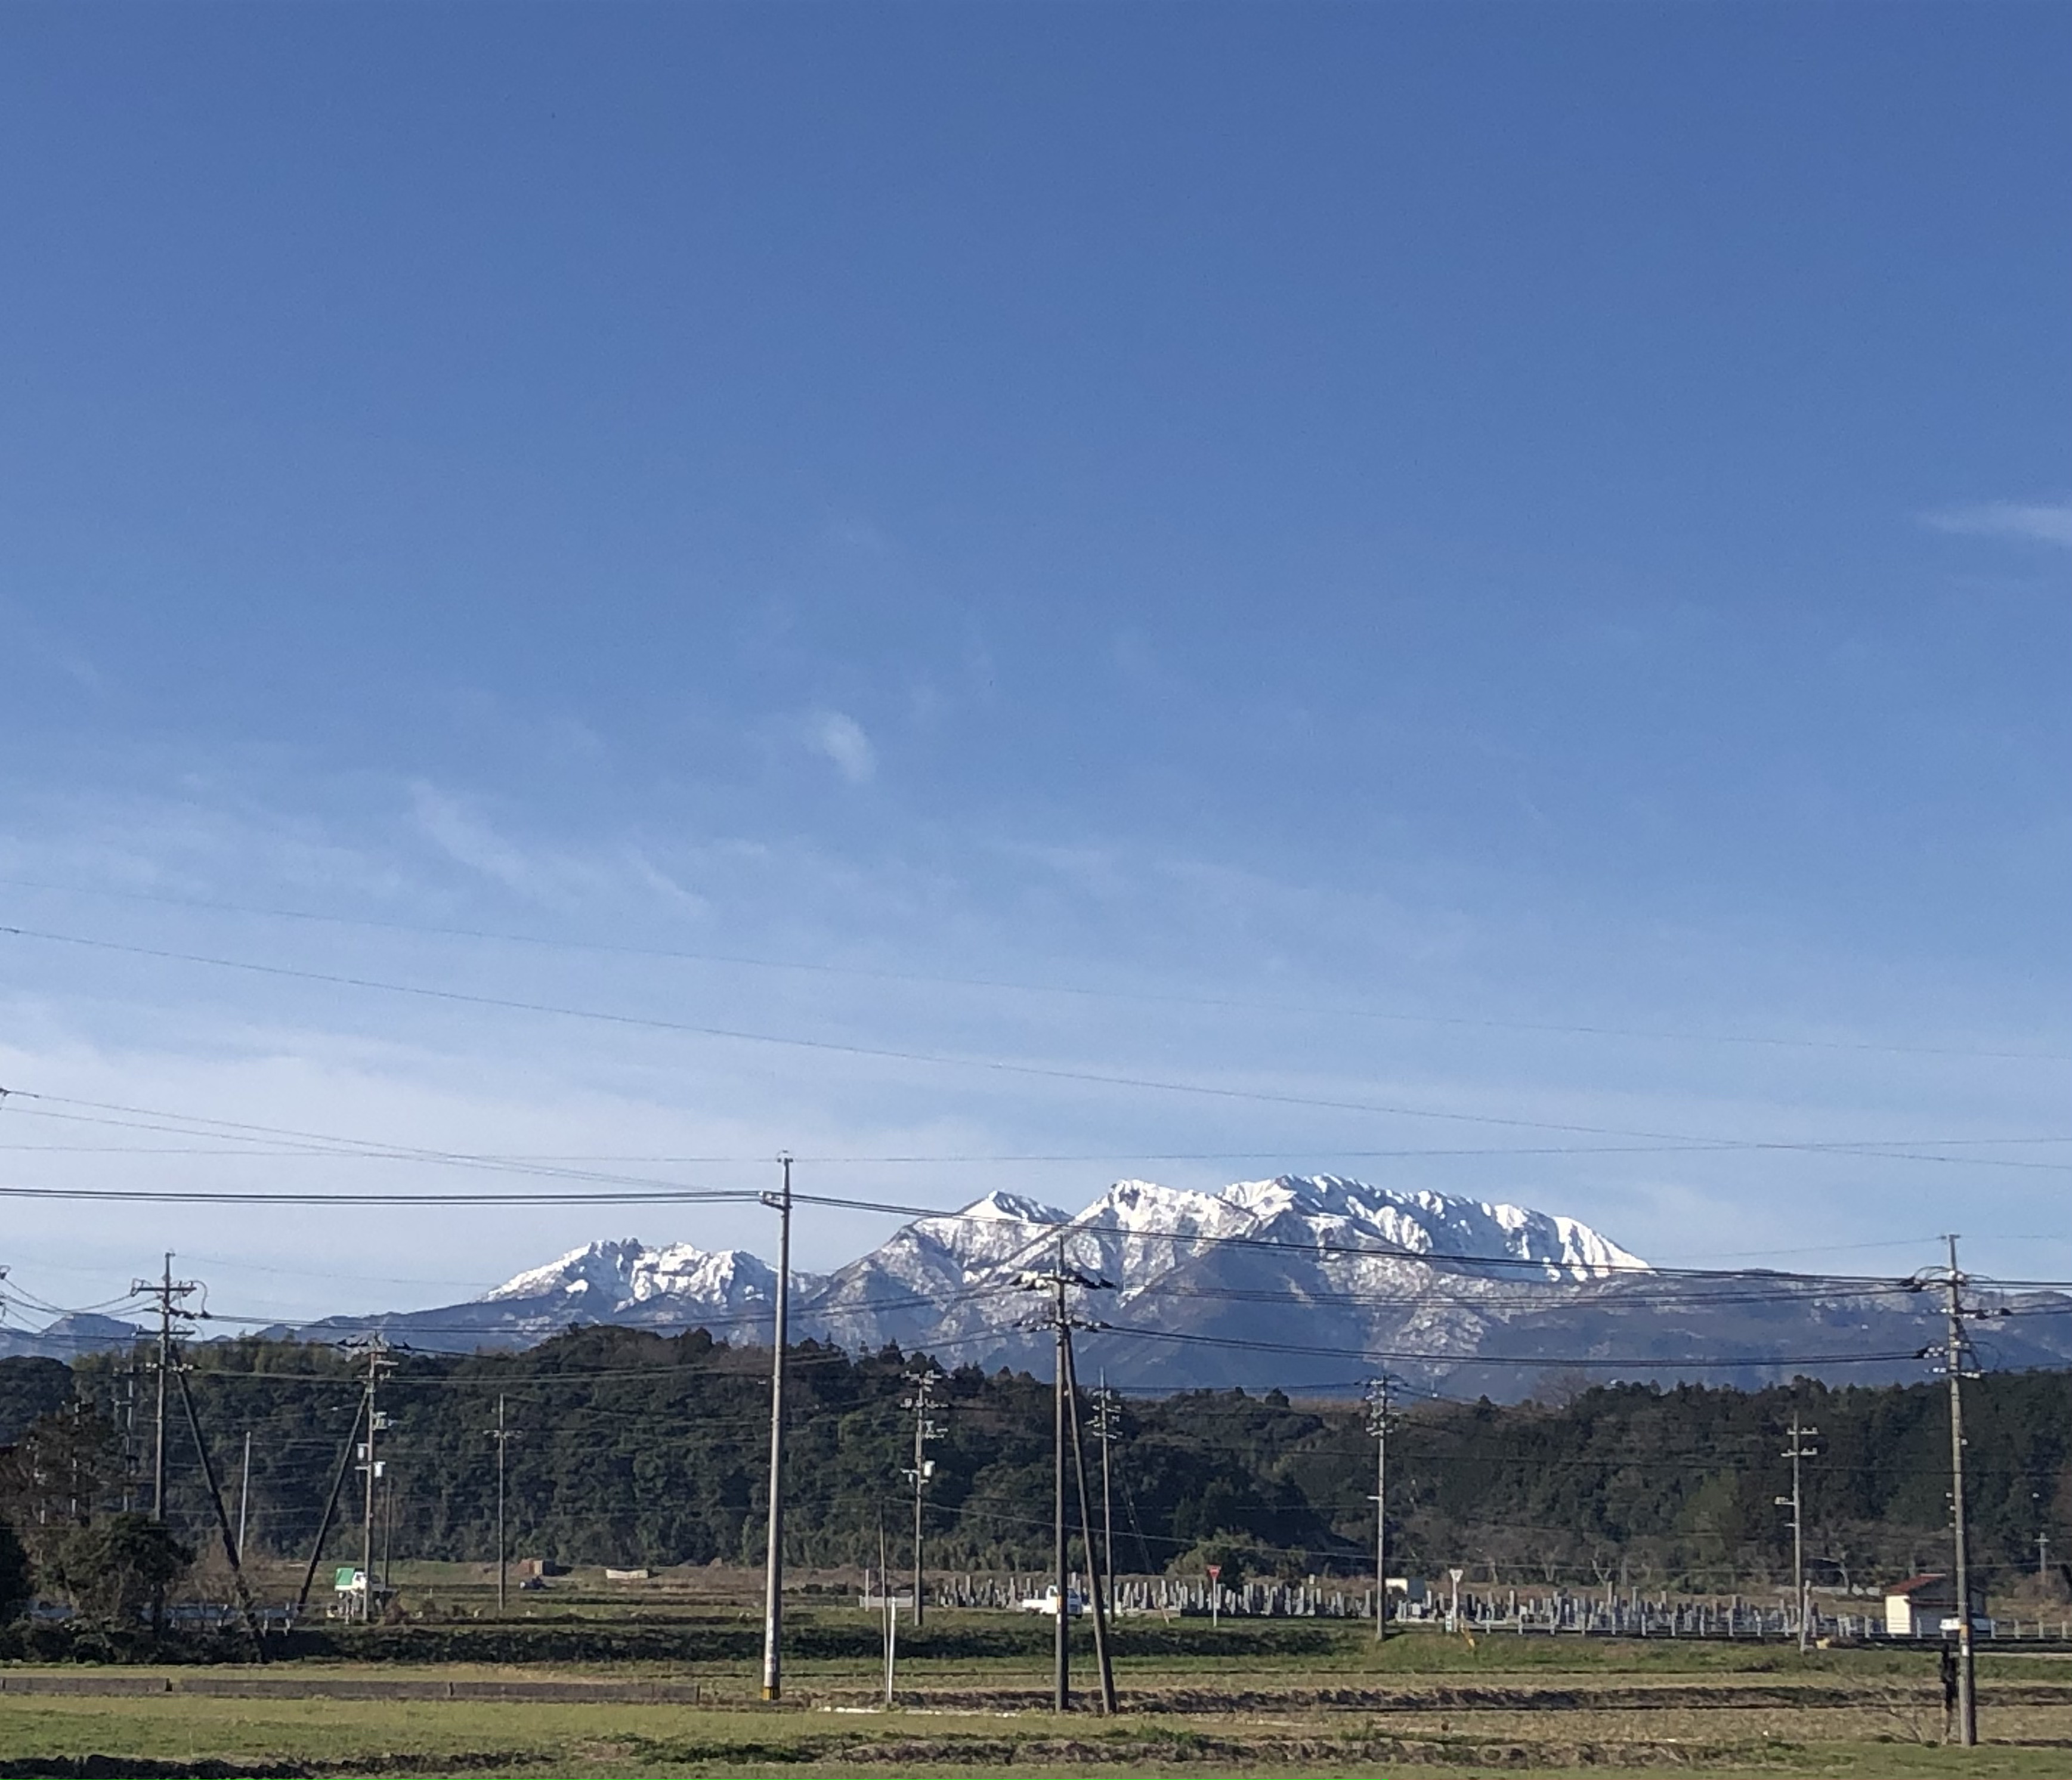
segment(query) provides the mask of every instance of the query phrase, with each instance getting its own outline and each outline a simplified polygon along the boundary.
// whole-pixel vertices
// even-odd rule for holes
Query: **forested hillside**
[[[1820,1429],[1807,1473],[1809,1548],[1825,1578],[1864,1583],[1942,1560],[1948,1425],[1940,1386],[1842,1390],[1805,1383],[1763,1392],[1625,1387],[1584,1388],[1560,1405],[1413,1403],[1391,1438],[1391,1504],[1396,1563],[1412,1572],[1458,1563],[1501,1586],[1623,1578],[1635,1586],[1756,1586],[1788,1565],[1783,1432],[1794,1410]],[[401,1355],[380,1387],[397,1554],[483,1560],[493,1553],[495,1400],[508,1402],[511,1527],[518,1550],[570,1562],[650,1564],[760,1561],[767,1448],[767,1352],[594,1327],[518,1354],[461,1358]],[[1235,1568],[1371,1574],[1375,1448],[1359,1405],[1306,1404],[1227,1392],[1125,1403],[1114,1456],[1118,1568],[1158,1571],[1217,1556]],[[355,1420],[362,1384],[354,1359],[326,1347],[250,1341],[192,1346],[187,1379],[220,1479],[234,1493],[246,1433],[252,1435],[252,1542],[282,1554],[306,1555]],[[795,1355],[788,1539],[795,1562],[827,1565],[874,1558],[881,1515],[898,1539],[906,1524],[911,1420],[901,1405],[915,1360],[893,1351],[857,1359],[807,1344]],[[1048,1550],[1051,1392],[1042,1380],[968,1368],[947,1373],[928,1511],[931,1565],[956,1569],[1038,1566]],[[2007,1579],[2034,1564],[2039,1532],[2072,1551],[2072,1374],[1991,1375],[1969,1387],[1971,1489],[1979,1552]],[[89,1410],[121,1420],[125,1362],[101,1356],[67,1371],[46,1361],[0,1361],[0,1408],[14,1433],[74,1390],[70,1454]],[[200,1540],[210,1514],[176,1391],[169,1455],[175,1519]],[[349,1474],[335,1552],[357,1550],[358,1481]],[[139,1451],[149,1455],[149,1375],[139,1380]],[[38,1513],[14,1482],[14,1517]]]

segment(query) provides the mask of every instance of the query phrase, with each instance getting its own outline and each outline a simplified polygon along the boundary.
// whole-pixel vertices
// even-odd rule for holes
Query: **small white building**
[[[1957,1610],[1955,1585],[1952,1577],[1946,1572],[1924,1572],[1888,1587],[1885,1595],[1885,1634],[1895,1638],[1938,1638],[1942,1636],[1946,1621],[1954,1622]],[[1984,1618],[1983,1592],[1973,1586],[1971,1610],[1975,1626]]]

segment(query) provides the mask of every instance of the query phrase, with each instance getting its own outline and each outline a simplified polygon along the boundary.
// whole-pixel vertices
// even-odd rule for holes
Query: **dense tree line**
[[[1459,1564],[1496,1586],[1749,1586],[1775,1578],[1788,1562],[1782,1433],[1794,1411],[1821,1429],[1807,1474],[1810,1549],[1826,1580],[1870,1584],[1944,1559],[1947,1411],[1939,1385],[1844,1389],[1803,1381],[1760,1392],[1633,1385],[1580,1389],[1560,1404],[1415,1404],[1392,1437],[1392,1542],[1405,1571]],[[570,1563],[759,1563],[767,1455],[767,1353],[687,1336],[589,1327],[519,1355],[399,1355],[380,1386],[387,1474],[376,1541],[403,1556],[484,1560],[494,1555],[495,1400],[508,1400],[511,1529],[518,1551]],[[1187,1568],[1215,1556],[1235,1571],[1371,1575],[1374,1450],[1360,1407],[1222,1391],[1125,1403],[1115,1453],[1117,1567],[1132,1572]],[[351,1355],[313,1345],[250,1340],[194,1345],[186,1355],[194,1406],[227,1496],[237,1490],[245,1435],[252,1435],[252,1544],[281,1556],[306,1556],[343,1461],[346,1485],[327,1554],[357,1554],[361,1501],[347,1447],[360,1404],[362,1368]],[[790,1441],[790,1554],[804,1566],[874,1560],[882,1518],[898,1542],[906,1523],[910,1355],[851,1355],[808,1343],[796,1350]],[[931,1564],[955,1570],[1039,1568],[1049,1544],[1052,1396],[1046,1381],[965,1366],[945,1373],[928,1511]],[[0,1363],[0,1437],[15,1443],[0,1472],[0,1512],[21,1527],[77,1507],[82,1485],[104,1511],[121,1507],[121,1427],[138,1399],[131,1457],[149,1458],[151,1382],[120,1357]],[[2072,1552],[2072,1373],[1993,1375],[1970,1387],[1975,1549],[2005,1581],[2035,1565],[2039,1532]],[[197,1548],[215,1535],[191,1439],[178,1407],[169,1438],[170,1520]]]

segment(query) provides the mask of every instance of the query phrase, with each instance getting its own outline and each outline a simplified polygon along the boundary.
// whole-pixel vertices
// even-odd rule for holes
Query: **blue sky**
[[[1069,1161],[813,1162],[820,1184],[944,1204],[1000,1186],[1077,1204],[1119,1174],[1202,1186],[1297,1167],[1512,1199],[1581,1216],[1646,1256],[1911,1268],[1952,1221],[2002,1270],[2067,1274],[2067,675],[2072,563],[2070,14],[2049,6],[13,6],[1,18],[0,924],[128,945],[849,1046],[1260,1092],[1250,1101],[608,1025],[0,936],[0,1083],[27,1092],[470,1151],[727,1158],[663,1171],[722,1186],[767,1183],[766,1157],[1073,1157]],[[596,1235],[768,1246],[761,1212],[443,1214],[84,1212],[14,1204],[0,1262],[52,1303],[108,1295],[174,1242],[228,1304],[288,1311],[438,1300]],[[166,1155],[191,1139],[53,1120],[15,1100],[0,1173],[24,1185],[451,1184],[441,1170],[312,1157]],[[882,1227],[831,1218],[803,1234],[808,1265],[854,1253]],[[1729,1148],[1608,1153],[1601,1131],[1716,1139]],[[1841,1141],[1899,1146],[1907,1158],[1733,1146]]]

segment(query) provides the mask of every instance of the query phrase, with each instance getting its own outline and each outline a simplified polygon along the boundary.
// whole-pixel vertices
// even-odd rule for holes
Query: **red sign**
[[[1213,1581],[1219,1577],[1221,1565],[1215,1564],[1211,1564],[1206,1566],[1207,1575]]]

